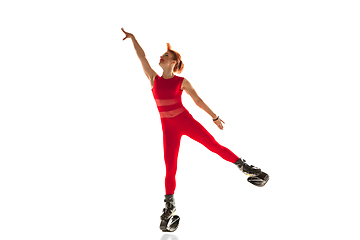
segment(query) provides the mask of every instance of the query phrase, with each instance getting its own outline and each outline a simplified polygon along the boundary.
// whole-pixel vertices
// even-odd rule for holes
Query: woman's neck
[[[168,79],[173,78],[175,76],[173,72],[172,71],[170,72],[164,71],[162,75],[163,78]]]

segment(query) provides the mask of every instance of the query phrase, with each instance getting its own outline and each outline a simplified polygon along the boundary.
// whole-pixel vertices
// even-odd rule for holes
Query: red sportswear
[[[181,137],[185,135],[200,143],[213,152],[217,154],[227,161],[234,163],[239,159],[235,154],[225,147],[221,146],[207,130],[198,122],[197,122],[183,105],[181,99],[182,92],[181,87],[184,78],[175,75],[173,78],[165,79],[156,75],[152,92],[160,114],[162,126],[163,134],[164,160],[165,159],[166,170],[165,185],[166,195],[174,194],[176,186],[176,181],[175,177],[177,169],[177,161]]]

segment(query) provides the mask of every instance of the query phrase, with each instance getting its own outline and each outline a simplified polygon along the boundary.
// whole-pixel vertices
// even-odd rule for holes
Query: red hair
[[[184,65],[182,61],[181,60],[181,55],[177,52],[171,49],[171,47],[169,43],[167,43],[167,51],[171,52],[172,53],[174,57],[173,56],[173,60],[176,60],[176,63],[174,68],[174,72],[177,73],[181,73],[183,71]]]

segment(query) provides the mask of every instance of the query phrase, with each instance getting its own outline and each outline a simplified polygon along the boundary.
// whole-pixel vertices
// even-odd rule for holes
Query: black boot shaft
[[[171,204],[175,206],[175,203],[174,194],[170,195],[165,195],[165,197],[164,202],[167,204],[165,205]]]

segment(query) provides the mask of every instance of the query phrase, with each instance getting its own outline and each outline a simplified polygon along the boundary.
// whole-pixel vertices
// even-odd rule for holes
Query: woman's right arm
[[[124,31],[123,27],[122,30],[126,35],[126,37],[122,40],[124,40],[127,38],[131,38],[135,49],[138,57],[140,60],[144,71],[146,75],[151,82],[151,85],[153,85],[154,78],[155,78],[157,74],[151,67],[146,58],[145,52],[143,50],[137,41],[134,35],[130,33]]]

